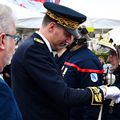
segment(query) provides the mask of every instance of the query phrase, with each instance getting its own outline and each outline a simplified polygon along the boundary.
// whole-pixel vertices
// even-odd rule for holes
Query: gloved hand
[[[119,103],[120,101],[120,89],[115,86],[113,86],[107,87],[106,85],[102,85],[101,87],[100,85],[100,88],[103,92],[104,94],[104,98],[107,99],[111,99],[115,101],[115,103]]]
[[[118,96],[111,99],[116,103],[119,103],[120,101],[120,96]]]

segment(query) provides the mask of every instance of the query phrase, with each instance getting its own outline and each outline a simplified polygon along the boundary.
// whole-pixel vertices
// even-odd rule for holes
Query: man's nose
[[[74,37],[72,35],[70,36],[66,39],[66,43],[70,44],[74,41]]]

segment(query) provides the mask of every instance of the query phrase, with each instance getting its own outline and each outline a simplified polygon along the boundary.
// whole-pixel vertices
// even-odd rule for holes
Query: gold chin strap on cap
[[[57,14],[57,15],[54,13],[50,11],[46,11],[48,12],[46,13],[49,17],[53,19],[59,24],[67,28],[74,29],[78,29],[80,26],[81,25],[77,22],[69,19],[61,16]]]
[[[89,87],[87,88],[91,91],[92,95],[91,105],[102,105],[104,100],[104,98],[102,90],[98,87]]]

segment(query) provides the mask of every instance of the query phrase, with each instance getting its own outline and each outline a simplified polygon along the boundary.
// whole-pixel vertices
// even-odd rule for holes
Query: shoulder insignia
[[[34,37],[34,41],[41,44],[45,44],[44,43],[41,39],[35,38]]]
[[[91,105],[102,105],[104,100],[104,98],[102,90],[98,87],[89,87],[87,88],[91,91],[92,95]]]
[[[92,81],[93,82],[97,82],[98,81],[98,77],[97,73],[92,73],[91,72],[90,77]]]

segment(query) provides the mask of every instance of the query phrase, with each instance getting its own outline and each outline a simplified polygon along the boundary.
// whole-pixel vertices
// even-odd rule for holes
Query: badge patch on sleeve
[[[87,88],[91,91],[92,95],[91,105],[99,105],[103,104],[104,99],[103,92],[99,87],[89,87]]]
[[[92,73],[91,72],[90,77],[93,82],[97,82],[98,80],[98,75],[96,73]]]

